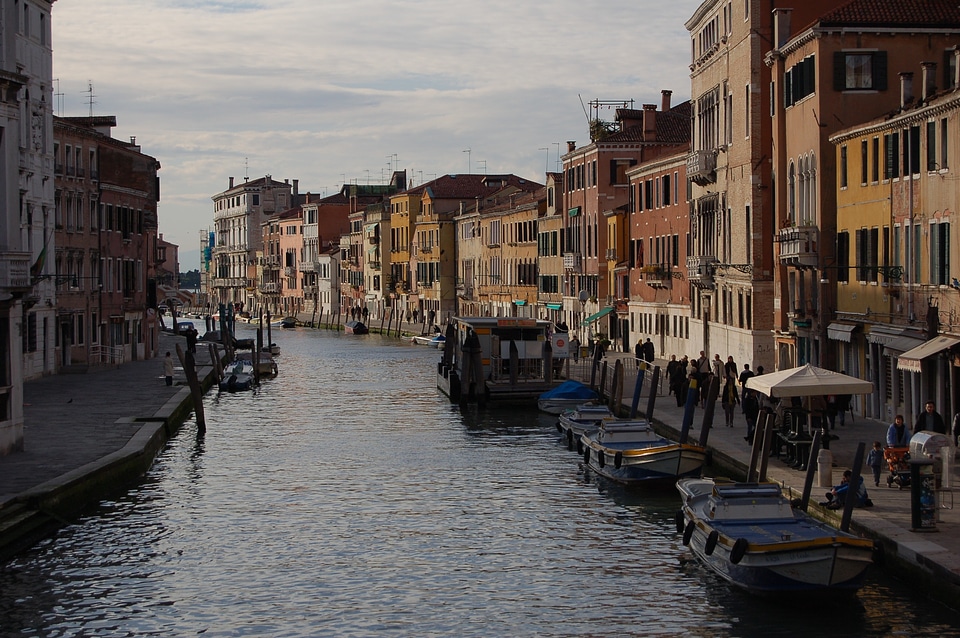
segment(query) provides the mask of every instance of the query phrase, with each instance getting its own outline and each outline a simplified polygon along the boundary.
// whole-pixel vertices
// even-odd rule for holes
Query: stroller
[[[884,450],[884,457],[889,469],[890,473],[887,478],[887,484],[890,488],[895,484],[901,489],[910,485],[909,447],[889,447]]]

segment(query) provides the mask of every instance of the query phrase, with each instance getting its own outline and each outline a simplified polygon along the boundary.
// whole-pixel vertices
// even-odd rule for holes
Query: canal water
[[[101,506],[48,541],[0,566],[0,636],[783,636],[958,636],[959,615],[917,596],[875,569],[857,597],[834,603],[769,602],[738,592],[700,565],[682,545],[673,520],[680,501],[674,492],[628,493],[580,470],[576,456],[559,444],[552,418],[517,409],[461,413],[434,388],[437,351],[374,335],[355,336],[299,329],[273,335],[281,346],[280,375],[252,393],[209,395],[206,400],[207,433],[198,439],[195,424],[187,423],[139,486]]]

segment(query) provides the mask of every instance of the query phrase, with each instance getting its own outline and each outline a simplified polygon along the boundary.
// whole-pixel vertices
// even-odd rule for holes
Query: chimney
[[[661,103],[661,112],[665,113],[669,111],[671,107],[671,102],[672,90],[662,90],[661,93],[662,98]]]
[[[572,152],[576,150],[576,142],[574,141],[567,141],[567,150],[568,152]]]
[[[899,72],[901,91],[900,105],[901,109],[905,109],[907,105],[913,101],[913,72]]]
[[[936,90],[936,74],[937,62],[921,62],[922,70],[922,99],[925,101],[931,97],[932,97]]]
[[[234,188],[234,177],[230,176],[232,177],[229,177],[229,185],[228,190]]]
[[[643,104],[643,133],[644,141],[650,142],[656,140],[656,104]]]
[[[774,16],[774,40],[778,49],[784,46],[790,40],[791,17],[792,9],[788,8],[778,8],[773,10]]]

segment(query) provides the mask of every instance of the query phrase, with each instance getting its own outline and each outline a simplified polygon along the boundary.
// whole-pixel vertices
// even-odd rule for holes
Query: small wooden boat
[[[708,478],[687,478],[676,483],[684,505],[675,518],[682,540],[703,563],[729,582],[750,592],[764,594],[804,593],[808,594],[854,592],[861,586],[864,573],[872,562],[875,550],[873,542],[836,529],[793,508],[778,484],[725,482]]]
[[[582,454],[582,443],[580,442],[582,435],[588,432],[595,433],[604,419],[613,419],[614,415],[607,405],[592,403],[586,403],[573,408],[562,411],[558,417],[556,425],[566,441],[569,450],[573,450],[575,446],[580,446],[578,452]]]
[[[573,408],[588,402],[597,400],[599,394],[588,386],[576,380],[567,380],[554,388],[542,393],[538,399],[538,408],[545,413],[559,415],[563,410]]]
[[[279,323],[281,328],[290,329],[296,327],[297,321],[296,317],[288,316],[281,319]]]
[[[353,320],[345,322],[344,329],[345,334],[350,334],[361,335],[368,334],[369,330],[366,325],[359,321]]]
[[[686,443],[682,444],[658,435],[647,420],[625,420],[607,419],[602,421],[596,432],[586,432],[580,437],[584,462],[594,472],[611,480],[627,485],[659,481],[675,481],[679,478],[700,475],[706,460],[706,449],[698,444]]]
[[[258,362],[255,366],[253,362],[252,353],[237,353],[237,360],[242,359],[250,364],[260,378],[275,377],[278,375],[278,366],[270,354],[266,352],[259,353]]]

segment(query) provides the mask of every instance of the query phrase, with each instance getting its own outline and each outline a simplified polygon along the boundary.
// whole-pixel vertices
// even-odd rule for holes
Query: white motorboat
[[[576,445],[581,445],[579,452],[582,453],[582,445],[580,441],[582,435],[587,432],[595,432],[599,427],[601,422],[605,419],[611,419],[615,416],[606,404],[584,403],[574,408],[565,410],[560,413],[556,424],[567,443],[568,449],[572,450]]]
[[[777,484],[724,482],[708,478],[687,478],[676,483],[683,502],[676,521],[684,545],[688,545],[697,557],[724,579],[748,591],[765,594],[854,592],[861,586],[864,573],[872,562],[875,550],[873,541],[840,531],[794,508]]]
[[[595,432],[585,432],[581,437],[581,445],[584,463],[594,472],[611,480],[627,485],[635,485],[656,481],[674,481],[679,478],[700,475],[706,460],[706,449],[698,444],[677,442],[658,435],[647,421],[642,419],[632,420],[605,419]]]

